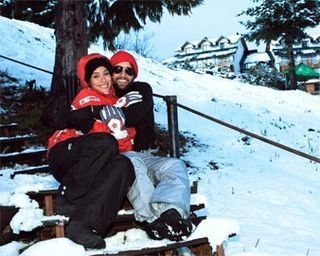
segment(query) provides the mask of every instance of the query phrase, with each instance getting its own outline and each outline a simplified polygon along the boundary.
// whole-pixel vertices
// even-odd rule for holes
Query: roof
[[[269,62],[271,60],[269,55],[267,54],[269,53],[263,52],[256,52],[258,53],[253,53],[248,55],[245,60],[244,63],[246,64],[250,63],[265,62]]]
[[[194,45],[192,46],[197,46],[201,45],[202,42],[207,41],[211,43],[213,45],[217,45],[219,41],[223,40],[221,39],[227,39],[230,44],[234,44],[242,37],[239,35],[232,35],[228,36],[221,36],[217,38],[210,38],[204,37],[201,39],[197,41],[186,41],[178,47],[175,51],[175,52],[183,50],[182,49],[182,48],[189,44]]]

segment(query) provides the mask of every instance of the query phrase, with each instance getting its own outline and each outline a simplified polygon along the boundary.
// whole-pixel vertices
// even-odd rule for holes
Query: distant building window
[[[308,46],[308,40],[302,40],[302,48],[307,48]]]
[[[297,56],[296,59],[296,63],[299,63],[297,64],[301,63],[301,58],[302,60],[301,56]]]
[[[224,49],[225,47],[225,42],[220,42],[220,49]]]
[[[209,41],[205,41],[201,43],[201,49],[202,51],[206,51],[210,50],[211,45]]]
[[[208,51],[209,49],[209,45],[207,44],[203,44],[201,47],[202,51]]]
[[[192,52],[192,47],[193,46],[189,45],[185,47],[184,52],[187,54]]]

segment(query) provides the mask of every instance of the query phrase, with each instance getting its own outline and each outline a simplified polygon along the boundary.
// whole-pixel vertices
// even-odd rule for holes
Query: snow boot
[[[146,225],[146,231],[149,237],[156,240],[168,239],[172,241],[181,241],[190,235],[193,231],[193,223],[188,219],[183,219],[176,209],[169,209],[161,214],[158,219],[151,223]]]
[[[102,249],[106,247],[106,244],[104,240],[101,236],[96,233],[81,221],[71,220],[66,229],[66,237],[75,242],[82,245],[86,248],[91,249]]]

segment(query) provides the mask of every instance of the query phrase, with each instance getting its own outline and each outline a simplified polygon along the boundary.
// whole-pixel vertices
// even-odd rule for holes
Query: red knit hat
[[[138,66],[136,61],[134,57],[134,56],[127,52],[122,50],[117,52],[110,58],[111,63],[113,67],[117,65],[118,63],[125,62],[129,62],[131,65],[134,71],[134,77],[136,78],[138,74]]]

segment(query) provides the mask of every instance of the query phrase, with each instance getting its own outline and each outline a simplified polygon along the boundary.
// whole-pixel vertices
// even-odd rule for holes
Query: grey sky
[[[178,46],[186,41],[196,41],[201,39],[206,36],[209,38],[216,38],[222,35],[229,36],[237,33],[242,33],[245,31],[245,27],[239,23],[240,20],[244,20],[245,16],[237,17],[238,14],[254,4],[249,0],[206,0],[201,6],[194,8],[190,16],[175,16],[173,17],[167,13],[165,13],[160,24],[148,22],[144,30],[147,33],[155,33],[151,40],[154,52],[153,52],[152,56],[162,60],[174,55],[174,51]]]

